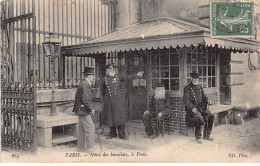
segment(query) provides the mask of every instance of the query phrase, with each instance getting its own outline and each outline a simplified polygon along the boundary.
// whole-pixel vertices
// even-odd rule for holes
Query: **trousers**
[[[80,151],[85,151],[85,150],[93,147],[94,145],[95,130],[95,126],[91,117],[91,115],[86,115],[88,116],[78,116],[78,121],[79,119],[78,126],[78,135],[77,150]]]
[[[156,113],[152,113],[150,112],[146,114],[143,114],[142,116],[142,120],[144,124],[145,128],[145,131],[148,136],[150,136],[154,134],[154,133],[151,122],[151,118],[153,118],[157,117],[156,120],[156,121],[160,121],[160,118],[156,116],[158,115]],[[158,132],[158,127],[160,126],[158,126],[155,128],[156,132],[157,134]]]
[[[189,126],[195,127],[195,137],[196,139],[200,139],[202,136],[202,127],[204,124],[204,128],[203,137],[206,138],[210,137],[212,130],[214,120],[214,116],[208,111],[204,114],[199,113],[201,112],[197,112],[195,116],[191,118],[189,118]]]
[[[110,127],[110,136],[113,137],[117,137],[117,135],[116,128],[118,131],[119,138],[124,139],[122,138],[126,138],[125,125],[118,125],[120,126],[116,126]]]

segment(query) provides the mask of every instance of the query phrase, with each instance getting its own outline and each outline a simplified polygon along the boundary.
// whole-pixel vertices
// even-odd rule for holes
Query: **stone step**
[[[63,144],[61,143],[66,143],[74,141],[78,140],[77,139],[77,137],[71,135],[63,134],[64,135],[55,136],[57,137],[53,138],[52,143],[54,145]]]

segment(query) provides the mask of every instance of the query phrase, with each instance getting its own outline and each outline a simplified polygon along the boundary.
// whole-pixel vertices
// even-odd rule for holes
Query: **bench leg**
[[[222,124],[228,124],[228,120],[227,115],[228,115],[228,111],[224,111],[226,112],[220,112],[219,115],[219,123]]]
[[[39,146],[48,147],[52,147],[52,128],[37,128],[37,136],[38,144]]]
[[[234,116],[234,124],[244,124],[244,119],[243,119],[247,113],[247,111],[241,110],[234,110],[233,114]]]
[[[256,118],[259,118],[260,116],[260,109],[255,109],[251,111],[251,115]]]

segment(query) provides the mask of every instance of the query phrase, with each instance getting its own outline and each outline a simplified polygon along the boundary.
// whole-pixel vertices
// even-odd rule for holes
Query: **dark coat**
[[[121,125],[125,124],[127,116],[127,111],[126,113],[124,98],[120,89],[120,82],[125,81],[128,79],[132,79],[132,78],[136,77],[136,74],[133,75],[125,76],[118,77],[120,76],[112,76],[114,77],[109,76],[105,76],[101,81],[100,86],[100,90],[99,88],[102,98],[103,96],[103,101],[104,107],[103,105],[102,119],[102,123],[110,127]]]
[[[89,115],[92,110],[92,90],[91,86],[87,80],[83,80],[79,85],[77,89],[77,91],[75,95],[75,101],[73,111],[74,112],[78,115],[81,116],[85,116]]]
[[[186,117],[187,123],[189,123],[190,122],[192,118],[196,116],[196,114],[192,112],[193,107],[194,108],[198,108],[196,109],[203,115],[207,110],[208,99],[204,92],[204,91],[201,85],[194,85],[192,82],[185,86],[184,91],[184,95],[183,100],[185,105]]]
[[[155,95],[153,95],[149,104],[149,108],[147,109],[152,113],[156,113],[154,114],[158,115],[160,111],[163,115],[168,114],[171,112],[171,102],[170,97],[166,96],[166,98],[164,99],[155,99],[154,96]]]

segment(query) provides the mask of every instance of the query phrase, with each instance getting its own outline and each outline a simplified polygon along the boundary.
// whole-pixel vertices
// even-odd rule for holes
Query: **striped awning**
[[[107,52],[137,50],[143,50],[155,48],[162,48],[179,47],[203,44],[203,45],[212,46],[218,45],[218,47],[230,49],[242,50],[251,51],[259,51],[260,43],[249,39],[229,38],[211,38],[209,33],[209,29],[201,27],[195,24],[190,23],[175,19],[156,19],[158,20],[142,22],[138,24],[125,28],[119,29],[113,32],[97,38],[95,38],[77,45],[74,45],[62,47],[62,54],[76,56],[91,54],[105,53]]]

